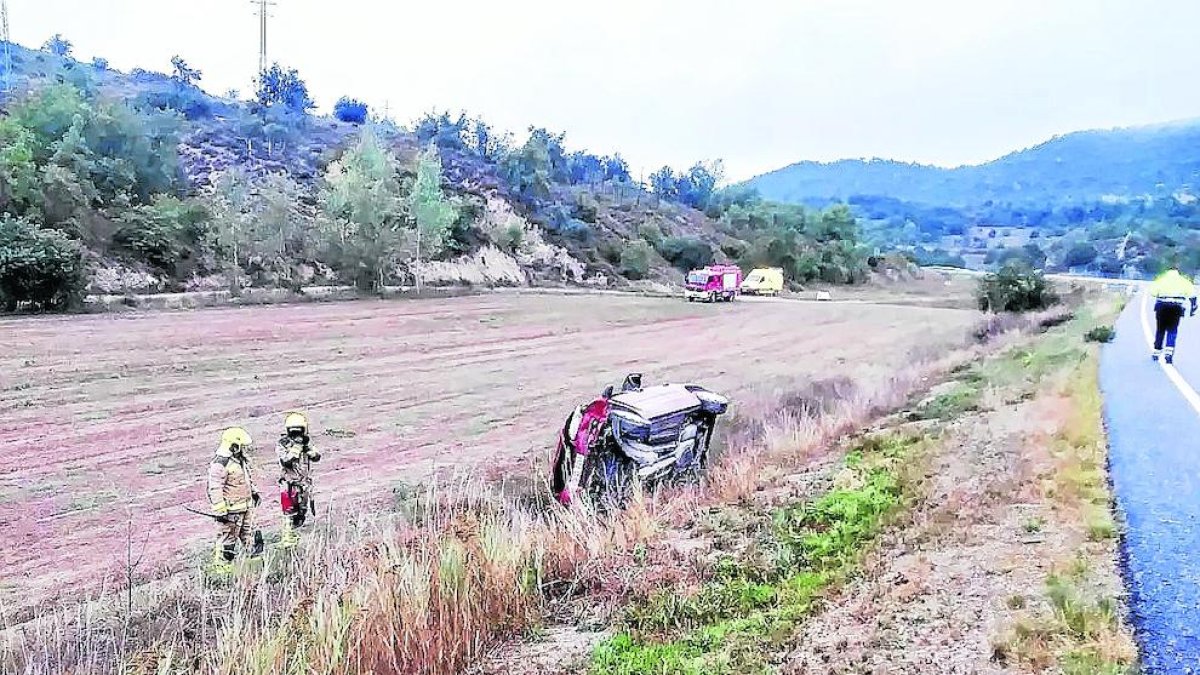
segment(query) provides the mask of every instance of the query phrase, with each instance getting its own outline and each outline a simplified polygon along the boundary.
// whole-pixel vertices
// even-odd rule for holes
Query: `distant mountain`
[[[1200,185],[1200,118],[1150,126],[1070,133],[983,164],[949,169],[887,160],[845,160],[827,163],[804,161],[753,178],[745,184],[756,189],[767,199],[797,203],[822,203],[869,195],[931,205],[968,209],[995,204],[1054,207],[1092,203],[1116,198],[1167,197],[1184,188],[1194,192]]]

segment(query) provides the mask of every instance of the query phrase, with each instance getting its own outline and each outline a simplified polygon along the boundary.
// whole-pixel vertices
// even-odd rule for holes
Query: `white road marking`
[[[1173,365],[1160,360],[1159,364],[1169,379],[1176,387],[1199,416],[1200,414],[1200,396],[1186,381]],[[1149,299],[1151,294],[1143,291],[1140,316],[1145,338],[1149,348],[1153,349],[1154,335],[1149,318]]]

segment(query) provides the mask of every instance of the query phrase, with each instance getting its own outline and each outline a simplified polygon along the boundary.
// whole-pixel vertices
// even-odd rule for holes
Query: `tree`
[[[627,161],[618,154],[611,156],[607,156],[602,159],[604,166],[604,174],[605,180],[629,183],[631,179],[629,168]]]
[[[647,242],[640,240],[635,240],[628,243],[621,253],[620,258],[620,274],[632,280],[644,279],[649,273],[653,251]]]
[[[67,84],[56,84],[44,88],[14,103],[0,133],[4,140],[12,139],[14,145],[0,152],[0,163],[7,161],[10,171],[15,166],[24,167],[14,175],[28,176],[29,156],[36,167],[39,185],[34,189],[27,187],[18,190],[11,181],[7,186],[24,197],[16,202],[24,209],[15,213],[44,224],[57,225],[74,216],[79,209],[89,207],[123,207],[131,204],[148,203],[153,194],[166,191],[174,186],[177,175],[175,122],[173,118],[156,114],[138,114],[123,102],[103,99],[91,102],[76,88]]]
[[[673,170],[668,166],[664,166],[659,170],[651,174],[649,178],[650,190],[660,197],[666,199],[674,199],[678,197],[679,193],[678,179]]]
[[[287,258],[301,254],[305,250],[310,233],[311,221],[301,210],[300,206],[305,193],[304,188],[285,173],[273,173],[261,180],[257,187],[257,199],[253,209],[255,213],[252,255],[274,259],[278,264]]]
[[[188,65],[180,56],[176,55],[171,58],[171,63],[173,67],[172,79],[181,87],[195,87],[203,75],[199,70],[191,68]]]
[[[316,106],[309,96],[306,84],[300,77],[295,69],[284,70],[279,64],[273,64],[270,68],[259,75],[256,81],[256,99],[262,106],[273,106],[280,105],[293,112],[302,113]]]
[[[657,247],[661,255],[674,266],[683,271],[687,271],[704,267],[713,262],[714,254],[710,245],[698,239],[689,237],[672,237],[664,240]]]
[[[396,159],[382,146],[368,129],[361,136],[358,143],[347,151],[341,159],[330,164],[320,196],[329,255],[337,268],[351,276],[357,287],[366,290],[381,288],[395,267],[406,240],[404,229],[405,205],[397,173]]]
[[[251,239],[250,234],[255,220],[251,203],[251,188],[248,178],[237,169],[221,173],[214,182],[209,207],[211,223],[205,245],[224,266],[239,267],[244,259]]]
[[[362,124],[366,122],[368,115],[368,107],[366,103],[344,96],[334,104],[334,114],[337,119],[343,122],[358,124]]]
[[[414,222],[417,234],[415,255],[417,259],[434,257],[445,250],[451,227],[458,218],[459,212],[458,205],[446,198],[441,187],[441,176],[442,166],[436,148],[431,146],[418,156],[416,168],[416,177],[408,198],[408,210]]]
[[[1092,244],[1084,242],[1080,242],[1071,246],[1064,255],[1064,264],[1067,268],[1080,267],[1089,265],[1094,261],[1097,256],[1097,252],[1095,248]]]
[[[592,154],[580,151],[571,153],[567,158],[569,180],[573,184],[595,183],[604,180],[605,167],[600,158]]]
[[[723,174],[723,168],[719,160],[710,164],[697,163],[690,168],[687,173],[678,177],[676,190],[679,201],[695,208],[702,209],[707,207]]]
[[[866,258],[859,245],[860,228],[852,212],[845,205],[832,207],[823,212],[813,212],[802,206],[759,201],[747,201],[744,205],[735,203],[728,206],[722,221],[723,229],[751,243],[740,261],[746,266],[782,267],[787,277],[801,282],[819,279],[837,283],[848,283],[861,280],[865,277]]]
[[[521,148],[506,159],[502,172],[509,185],[519,196],[528,201],[547,200],[551,194],[551,186],[555,178],[553,138],[542,130],[543,134],[534,132]]]
[[[475,119],[471,125],[471,132],[468,136],[470,143],[470,148],[481,158],[494,161],[499,161],[505,158],[511,151],[512,139],[509,133],[497,134],[493,128],[481,119]]]
[[[41,204],[42,200],[39,181],[38,168],[34,160],[35,135],[11,117],[2,117],[0,121],[0,211],[7,213],[24,214]]]
[[[174,278],[187,276],[179,267],[182,262],[192,260],[199,244],[205,239],[205,226],[210,214],[195,201],[186,201],[170,195],[158,195],[152,204],[134,207],[122,212],[117,219],[118,227],[112,238],[112,244],[118,249]]]
[[[70,41],[66,39],[60,34],[55,34],[43,44],[42,50],[60,57],[68,58],[72,55],[73,45]]]
[[[1045,266],[1047,259],[1047,255],[1040,246],[1031,242],[1023,246],[1021,250],[1024,257],[1034,269],[1040,269]]]
[[[36,308],[46,310],[65,309],[81,299],[85,283],[85,266],[82,247],[60,231],[40,229],[31,223],[5,214],[0,219],[0,303],[6,311],[15,311],[21,303],[29,302]]]
[[[307,253],[312,232],[312,219],[302,211],[303,188],[284,173],[273,173],[255,181],[242,172],[234,170],[221,174],[214,183],[213,192],[207,203],[212,218],[206,230],[205,246],[226,268],[275,275],[270,281],[291,277],[291,261]]]
[[[983,311],[994,312],[1022,312],[1043,309],[1059,300],[1042,273],[1034,270],[1024,261],[1015,261],[1003,265],[997,272],[987,275],[979,281],[976,293],[979,308]]]
[[[449,112],[438,113],[434,111],[430,111],[421,117],[414,125],[413,133],[422,144],[434,143],[438,148],[460,150],[467,147],[467,129],[469,122],[465,114],[460,113],[457,118],[452,118]]]

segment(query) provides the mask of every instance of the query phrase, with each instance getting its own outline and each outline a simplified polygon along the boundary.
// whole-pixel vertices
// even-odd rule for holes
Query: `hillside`
[[[1200,270],[1200,153],[1200,119],[1134,128],[1087,131],[1067,134],[981,165],[943,168],[885,160],[846,160],[829,163],[801,162],[755,178],[743,184],[768,199],[820,207],[839,202],[848,203],[865,223],[867,241],[877,246],[907,250],[919,261],[983,268],[1017,256],[1040,267],[1106,275],[1149,276],[1166,265],[1178,265],[1192,272]]]
[[[688,172],[655,174],[652,190],[634,182],[622,157],[568,149],[564,135],[533,127],[522,143],[465,114],[429,113],[406,127],[371,115],[366,105],[344,96],[331,118],[314,114],[307,88],[299,73],[276,66],[259,76],[253,98],[212,96],[200,88],[202,73],[176,56],[171,73],[113,71],[101,58],[85,64],[71,58],[69,42],[59,41],[37,51],[13,46],[13,91],[4,97],[0,133],[7,147],[0,157],[0,299],[5,307],[68,307],[85,292],[112,294],[194,289],[350,285],[371,292],[393,285],[517,285],[564,282],[619,286],[634,282],[678,283],[683,271],[715,261],[786,267],[791,282],[860,280],[867,263],[849,212],[780,207],[752,198],[723,199],[717,191],[718,176],[699,163]]]
[[[1193,190],[1200,186],[1200,155],[1193,150],[1200,145],[1200,120],[1121,129],[1084,131],[1062,135],[1037,145],[980,165],[945,168],[886,160],[844,160],[830,163],[800,162],[747,181],[767,199],[799,203],[846,200],[859,195],[883,196],[911,202],[962,208],[980,207],[992,203],[1030,205],[1074,203],[1084,204],[1110,198],[1168,197],[1180,190]]]

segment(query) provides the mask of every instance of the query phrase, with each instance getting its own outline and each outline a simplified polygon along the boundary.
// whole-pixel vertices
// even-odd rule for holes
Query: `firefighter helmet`
[[[286,430],[296,429],[300,429],[306,433],[308,430],[308,422],[306,416],[300,412],[290,412],[286,415],[284,425]]]
[[[251,435],[244,428],[238,427],[231,427],[224,430],[221,435],[220,449],[225,450],[229,450],[236,446],[242,449],[252,447],[253,443]]]

